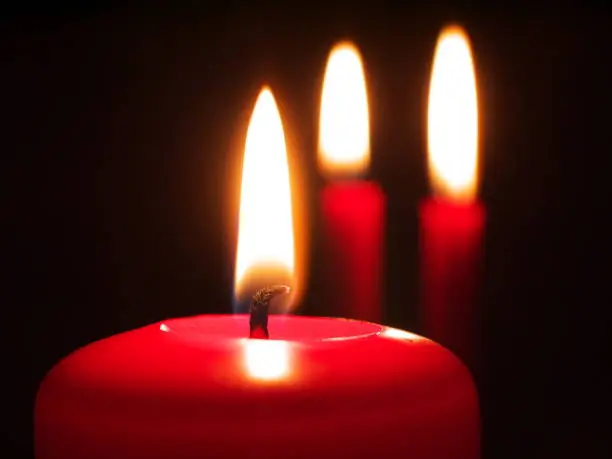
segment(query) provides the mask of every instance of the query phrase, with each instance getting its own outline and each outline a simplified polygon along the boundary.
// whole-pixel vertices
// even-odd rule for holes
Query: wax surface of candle
[[[95,342],[71,354],[52,369],[43,382],[37,395],[35,418],[35,447],[37,459],[94,459],[309,458],[356,458],[391,457],[398,454],[413,459],[474,459],[479,457],[479,419],[477,397],[470,375],[456,357],[436,343],[409,333],[365,322],[291,316],[270,318],[271,340],[247,340],[248,317],[238,316],[204,316],[169,320]]]
[[[370,162],[370,139],[366,82],[360,55],[356,47],[347,41],[336,45],[332,50],[327,64],[322,92],[319,144],[319,170],[329,180],[321,194],[321,208],[325,256],[324,261],[326,306],[336,305],[334,310],[327,310],[326,314],[376,322],[382,321],[382,291],[381,287],[383,242],[386,206],[384,193],[376,183],[360,179],[359,176],[367,172]]]

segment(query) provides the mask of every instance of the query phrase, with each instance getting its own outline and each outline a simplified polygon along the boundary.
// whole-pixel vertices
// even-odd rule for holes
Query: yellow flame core
[[[240,292],[241,284],[248,272],[269,270],[271,266],[283,269],[292,276],[294,272],[294,239],[289,171],[284,133],[281,118],[273,94],[266,86],[261,92],[256,102],[247,133],[242,175],[237,255],[235,277],[235,290]]]
[[[428,111],[428,134],[429,172],[434,194],[456,201],[472,201],[477,193],[478,142],[478,125],[477,94],[473,60],[468,37],[462,29],[453,25],[443,30],[437,42],[430,84]]]
[[[369,120],[366,84],[362,62],[358,49],[351,43],[343,42],[333,48],[328,59],[322,91],[318,156],[319,167],[322,173],[329,175],[345,174],[356,175],[366,173],[369,167],[370,157]]]

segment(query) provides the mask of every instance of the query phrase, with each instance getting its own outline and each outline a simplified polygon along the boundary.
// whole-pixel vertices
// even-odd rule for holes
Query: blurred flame
[[[235,278],[235,293],[237,297],[254,293],[254,289],[258,289],[269,283],[287,284],[293,287],[294,282],[294,235],[289,172],[285,140],[281,118],[272,92],[268,87],[264,87],[259,94],[250,122],[247,133],[243,166],[239,218],[239,226]]]
[[[478,141],[478,119],[476,83],[472,56],[468,36],[459,26],[450,26],[443,30],[437,42],[430,84],[428,111],[428,134],[429,172],[434,194],[457,201],[472,201],[477,193]]]
[[[369,116],[365,76],[359,51],[351,42],[341,42],[332,49],[328,60],[324,78],[321,103],[318,160],[320,171],[327,175],[359,175],[368,171],[370,160]]]
[[[266,380],[270,381],[284,379],[289,373],[289,343],[281,340],[272,340],[248,339],[244,341],[245,362],[248,375],[255,379]]]

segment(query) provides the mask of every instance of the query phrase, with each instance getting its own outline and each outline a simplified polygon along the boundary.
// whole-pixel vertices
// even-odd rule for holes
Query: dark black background
[[[236,189],[236,157],[259,86],[267,82],[273,87],[308,196],[311,234],[316,235],[316,193],[321,183],[315,169],[316,120],[321,78],[329,47],[339,38],[353,38],[361,48],[368,71],[372,127],[373,175],[388,195],[386,323],[418,331],[417,204],[428,193],[425,172],[425,107],[430,66],[437,33],[447,21],[461,21],[471,35],[476,60],[481,119],[483,167],[482,197],[488,208],[484,302],[486,368],[481,387],[485,458],[602,458],[611,453],[610,388],[611,313],[609,204],[611,168],[610,18],[605,10],[530,9],[525,12],[441,7],[401,11],[379,3],[368,6],[244,7],[230,3],[217,10],[155,12],[107,10],[2,19],[0,83],[2,173],[2,278],[0,446],[3,458],[31,456],[31,414],[37,385],[56,360],[92,340],[168,317],[230,311],[234,244],[230,212]],[[317,265],[324,260],[313,235],[309,291],[300,312],[308,313],[317,299]]]

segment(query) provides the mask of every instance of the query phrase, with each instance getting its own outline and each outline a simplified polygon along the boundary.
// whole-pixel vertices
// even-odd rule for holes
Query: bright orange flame
[[[326,175],[359,175],[367,172],[370,162],[370,141],[367,94],[365,77],[361,58],[357,47],[348,41],[337,44],[332,50],[327,63],[322,91],[318,155],[319,170]]]
[[[430,85],[428,113],[428,132],[429,172],[434,194],[457,201],[472,201],[477,193],[478,143],[478,122],[477,95],[473,59],[467,34],[459,27],[451,26],[443,30],[437,43]]]
[[[254,289],[260,288],[269,283],[281,283],[294,287],[294,233],[292,213],[290,181],[285,139],[281,118],[273,94],[269,88],[264,87],[259,95],[248,127],[243,165],[239,219],[238,243],[235,276],[235,292],[238,297],[252,294]]]

